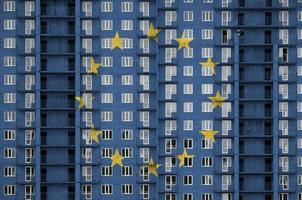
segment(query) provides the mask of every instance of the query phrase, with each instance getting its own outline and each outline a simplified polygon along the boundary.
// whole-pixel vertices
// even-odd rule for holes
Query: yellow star
[[[151,158],[147,166],[148,168],[148,174],[152,174],[156,176],[158,176],[157,169],[161,166],[160,164],[156,164],[152,158]]]
[[[178,48],[179,49],[184,48],[188,48],[190,47],[189,44],[193,39],[191,38],[185,38],[184,36],[184,32],[181,38],[177,38],[176,41],[179,43]]]
[[[207,67],[212,69],[212,75],[215,74],[216,74],[215,69],[216,65],[220,63],[218,62],[213,62],[212,58],[208,58],[207,61],[208,62],[200,62],[200,65],[202,65],[202,67]]]
[[[205,137],[203,138],[208,139],[214,143],[215,143],[215,135],[220,131],[208,130],[200,130],[202,131],[198,131]]]
[[[90,70],[85,71],[88,73],[93,73],[97,75],[98,75],[98,70],[101,66],[101,64],[95,62],[94,58],[91,58],[90,61]]]
[[[185,148],[183,152],[183,153],[179,155],[177,155],[177,157],[179,160],[180,161],[179,166],[180,167],[184,166],[185,159],[192,158],[195,156],[193,155],[191,155],[187,154],[187,150]]]
[[[115,167],[113,166],[118,165],[122,167],[123,167],[123,162],[122,162],[124,158],[120,155],[118,149],[116,149],[114,154],[110,159],[112,160],[111,167]]]
[[[86,107],[86,102],[85,102],[83,97],[78,96],[74,98],[79,102],[79,107],[78,108],[80,109],[84,107],[85,105]]]
[[[152,22],[149,28],[149,30],[147,34],[147,37],[152,39],[157,40],[157,35],[160,31],[160,30],[155,28]]]
[[[223,102],[226,98],[221,97],[220,93],[218,90],[216,93],[216,96],[211,97],[207,97],[213,102],[213,108],[217,107],[218,106],[222,107],[222,104]]]
[[[118,32],[116,32],[114,38],[111,39],[112,46],[111,49],[112,50],[116,48],[118,48],[122,50],[123,49],[122,45],[123,41],[122,37],[121,39]]]
[[[82,107],[87,107],[87,103],[88,99],[85,98],[84,93],[82,96],[78,96],[74,98],[79,102],[79,109],[84,108]],[[95,97],[92,97],[90,100],[92,101]]]
[[[99,142],[98,136],[103,132],[99,130],[96,130],[93,125],[91,129],[90,128],[91,133],[91,137],[93,141],[94,140],[96,143],[100,143]]]

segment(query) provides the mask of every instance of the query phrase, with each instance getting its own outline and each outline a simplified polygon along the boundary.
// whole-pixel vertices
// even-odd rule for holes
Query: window
[[[210,193],[203,193],[201,196],[201,200],[213,200],[213,195]],[[223,198],[223,200],[224,200],[224,199]]]
[[[298,11],[297,14],[297,19],[298,21],[302,21],[302,12],[300,11]]]
[[[111,176],[114,174],[112,173],[113,171],[111,166],[102,166],[101,169],[101,176]]]
[[[186,94],[193,94],[193,84],[184,84],[183,87],[183,93]]]
[[[4,38],[4,48],[16,48],[16,39],[14,38]]]
[[[111,75],[102,75],[101,78],[101,84],[104,85],[112,85],[113,83],[113,76]]]
[[[16,57],[10,56],[4,56],[4,66],[7,67],[11,67],[16,66]]]
[[[4,93],[4,103],[7,104],[12,104],[16,103],[16,93]]]
[[[87,35],[92,35],[92,21],[90,20],[83,20],[82,23],[82,29],[85,33]]]
[[[92,2],[82,2],[82,12],[84,12],[86,17],[91,16],[92,16]]]
[[[4,121],[7,122],[12,122],[16,121],[16,112],[12,111],[5,111],[4,114]]]
[[[211,84],[202,84],[201,86],[202,90],[202,94],[213,94],[213,85]]]
[[[287,175],[279,175],[279,184],[282,188],[284,190],[288,190],[289,184],[289,176]]]
[[[121,129],[121,139],[124,140],[132,140],[133,138],[133,130],[127,130],[123,129],[122,131]]]
[[[25,71],[29,72],[31,71],[34,66],[35,68],[35,57],[33,56],[26,56],[25,59],[25,67],[24,65]]]
[[[173,186],[177,185],[176,184],[176,180],[177,180],[175,175],[166,175],[165,178],[165,189],[168,190],[172,190]]]
[[[185,193],[183,196],[183,200],[193,200],[193,194],[189,193]],[[172,200],[177,198],[176,197],[172,197],[168,200]],[[167,199],[167,198],[166,197],[166,199]]]
[[[231,139],[222,139],[222,148],[221,146],[222,150],[223,155],[224,154],[228,154],[230,149],[233,147],[231,145],[232,141]]]
[[[150,100],[149,93],[140,93],[139,95],[140,103],[142,104],[143,108],[149,108],[150,105],[149,104]]]
[[[4,148],[4,158],[15,158],[16,156],[16,149],[14,148]]]
[[[210,40],[213,39],[213,29],[202,29],[202,39],[206,40]]]
[[[113,28],[113,20],[101,20],[101,30],[112,30]]]
[[[101,157],[104,158],[111,158],[112,156],[112,149],[110,148],[101,148]]]
[[[133,39],[127,38],[123,38],[122,43],[122,47],[125,49],[132,49],[133,47]]]
[[[187,175],[183,176],[183,185],[193,185],[193,176],[191,175]]]
[[[102,67],[112,67],[113,65],[113,57],[101,57],[101,63]]]
[[[202,21],[213,21],[213,12],[211,11],[202,11]]]
[[[4,195],[15,195],[16,193],[16,186],[14,185],[4,185]]]
[[[122,194],[132,194],[133,192],[133,185],[131,184],[122,184],[121,188]]]
[[[101,103],[113,103],[113,93],[102,93],[101,96]]]
[[[4,140],[15,140],[16,138],[16,131],[14,130],[4,130]]]
[[[165,44],[172,44],[172,41],[176,39],[177,37],[177,33],[175,29],[168,29],[166,30],[165,31]]]
[[[184,112],[193,112],[193,102],[185,102],[183,103],[184,109],[183,107]]]
[[[82,39],[82,47],[85,51],[83,52],[88,53],[92,53],[92,39],[90,39],[84,38],[86,39]]]
[[[84,86],[86,90],[92,90],[92,76],[90,75],[82,75],[82,83]]]
[[[213,158],[211,157],[202,157],[201,163],[201,167],[212,167],[213,165]]]
[[[32,126],[32,124],[35,120],[35,112],[25,112],[25,126],[28,127]]]
[[[193,130],[193,120],[184,120],[183,123],[183,128],[186,132],[187,131]]]
[[[174,139],[165,139],[165,153],[167,154],[171,154],[173,150],[175,150],[177,146],[177,141]]]
[[[230,130],[231,132],[232,128],[232,121],[230,120],[222,120],[222,132],[221,130],[222,135],[228,135],[229,133]]]
[[[232,166],[232,158],[230,157],[222,157],[222,161],[221,165],[222,169],[221,168],[222,172],[228,172],[230,167]]]
[[[133,176],[133,167],[131,166],[123,166],[121,169],[121,175],[124,176]]]
[[[121,121],[124,122],[132,122],[133,120],[133,112],[131,111],[122,111],[121,114]]]
[[[282,44],[288,44],[289,34],[289,33],[287,29],[280,29],[279,32],[279,38],[282,42]]]
[[[210,140],[208,139],[204,139],[204,137],[201,141],[201,148],[204,149],[213,149],[213,142]]]
[[[133,156],[133,149],[131,148],[122,148],[122,152],[121,153],[122,157],[127,158],[132,158]]]
[[[147,184],[141,184],[140,187],[140,193],[143,197],[145,199],[149,199],[149,185]]]
[[[282,172],[288,172],[289,168],[289,158],[287,157],[279,157],[279,167],[281,168]]]
[[[165,25],[168,26],[172,26],[173,22],[175,22],[177,19],[177,12],[175,11],[165,11]]]
[[[113,10],[113,2],[101,2],[101,12],[112,12]]]
[[[228,7],[231,2],[231,0],[222,0],[222,6],[223,8]]]
[[[212,58],[213,56],[213,48],[202,48],[201,50],[201,54],[202,58]],[[202,70],[204,68],[203,66]]]
[[[201,108],[202,112],[213,112],[213,103],[211,102],[202,102],[202,110]]]
[[[231,12],[229,11],[222,11],[221,16],[222,17],[221,21],[221,25],[224,26],[228,26],[231,20]],[[239,25],[241,25],[240,23]]]
[[[133,65],[133,57],[121,57],[121,66],[124,67],[132,67]]]
[[[35,2],[33,1],[25,1],[25,16],[30,16],[33,14],[31,13],[35,11]]]
[[[149,15],[149,2],[140,2],[140,12],[142,12],[142,14],[144,17],[148,17]]]
[[[10,20],[6,19],[8,20],[4,20],[4,30],[15,30],[16,28],[16,21],[14,20]]]
[[[280,11],[279,14],[279,21],[281,22],[282,26],[288,26],[289,24],[289,12],[287,11]]]
[[[231,57],[231,48],[223,48],[221,49],[222,61],[223,63],[227,63],[228,61]]]
[[[121,12],[132,12],[133,10],[133,2],[121,2]]]
[[[102,132],[101,136],[102,140],[112,140],[113,135],[113,131],[111,130],[102,130]]]
[[[15,85],[16,83],[16,76],[14,75],[4,75],[4,85]]]
[[[202,175],[201,178],[201,185],[212,185],[213,183],[213,176],[211,175]]]
[[[85,184],[83,185],[82,186],[82,194],[86,196],[84,197],[87,199],[92,199],[92,185],[89,185]]]
[[[183,75],[186,76],[193,76],[193,66],[184,66],[183,69]]]
[[[3,11],[15,11],[16,9],[15,1],[4,1],[3,4],[4,2]]]
[[[302,138],[297,138],[297,147],[298,149],[302,149]]]
[[[193,11],[184,11],[183,14],[183,20],[186,21],[193,21],[193,13],[194,15]]]
[[[231,176],[229,175],[222,175],[222,190],[228,190],[230,185],[231,185]]]
[[[129,30],[129,31],[133,30],[133,20],[121,20],[121,30],[125,30],[123,31]]]
[[[112,185],[110,184],[102,184],[101,187],[101,193],[104,195],[108,195],[112,194]]]
[[[7,166],[5,167],[4,168],[4,177],[15,177],[16,173],[16,168],[12,166]]]
[[[102,111],[101,114],[101,121],[105,122],[109,122],[113,121],[113,112],[109,111]]]
[[[143,163],[148,163],[149,161],[149,148],[140,148],[140,158],[144,159],[143,160]]]
[[[213,130],[213,121],[211,120],[202,120],[201,123],[201,130]]]
[[[92,181],[92,167],[90,166],[82,166],[82,176],[86,177],[85,178],[85,181]]]
[[[193,139],[184,139],[183,146],[185,149],[193,149]]]

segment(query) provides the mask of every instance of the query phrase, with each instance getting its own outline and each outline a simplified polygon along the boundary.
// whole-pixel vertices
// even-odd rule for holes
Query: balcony
[[[40,194],[41,200],[47,200],[47,192],[41,192],[41,196]]]
[[[55,10],[55,6],[51,5],[48,5],[44,3],[41,3],[40,12],[41,17],[73,17],[75,16],[75,8],[72,4],[67,7],[65,11],[63,11],[59,12],[56,8]]]

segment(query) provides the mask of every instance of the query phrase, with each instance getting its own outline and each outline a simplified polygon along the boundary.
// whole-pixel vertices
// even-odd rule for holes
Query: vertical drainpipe
[[[234,200],[239,200],[239,38],[238,31],[234,32]]]
[[[40,139],[40,0],[36,0],[35,3],[35,9],[36,7],[35,16],[35,68],[35,100],[36,98],[35,111],[36,118],[35,127],[35,139],[36,137],[35,144],[35,198],[36,200],[40,200],[41,199],[40,188]]]
[[[75,0],[75,96],[80,96],[80,63],[81,65],[80,58],[80,7],[80,0]],[[81,160],[80,153],[80,135],[81,137],[80,128],[80,122],[81,124],[80,117],[80,110],[76,107],[76,103],[75,106],[75,114],[76,112],[75,118],[76,116],[75,123],[75,200],[80,200],[80,194],[81,196],[80,189],[80,176],[81,172],[80,165],[80,158]]]
[[[157,163],[159,163],[159,148],[158,150],[159,144],[159,106],[159,64],[158,57],[159,39],[159,34],[157,37],[158,40],[156,44],[157,44],[155,48],[156,48],[156,69],[156,107],[156,143],[156,147]],[[158,25],[158,11],[157,13],[158,5],[156,0],[155,3],[155,17],[156,15],[155,22],[155,26],[157,29]],[[159,181],[160,175],[159,175],[156,180],[156,199],[159,199]]]
[[[278,77],[279,79],[278,70],[278,45],[274,45],[273,48],[273,199],[278,199],[278,190],[279,186],[278,175],[279,166],[278,153],[279,149],[278,144],[278,135],[279,131],[278,122],[278,114],[279,116],[278,103],[279,96],[278,87]]]

